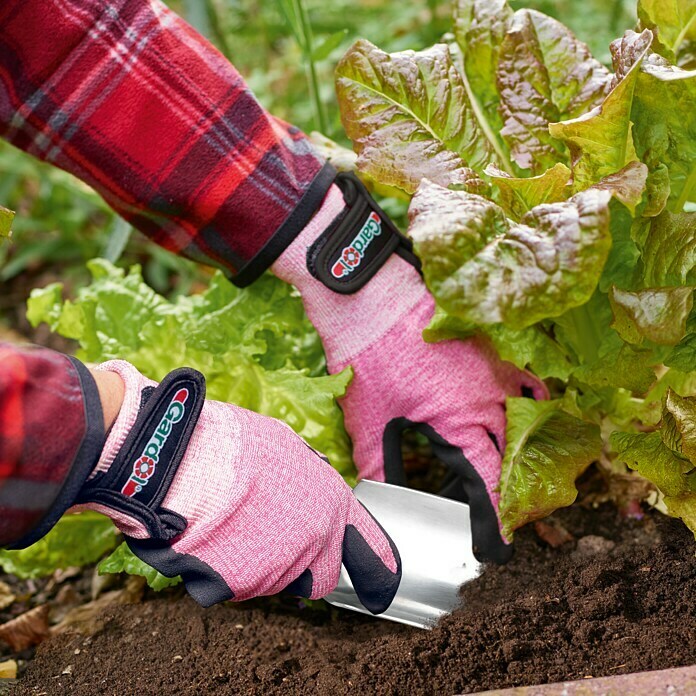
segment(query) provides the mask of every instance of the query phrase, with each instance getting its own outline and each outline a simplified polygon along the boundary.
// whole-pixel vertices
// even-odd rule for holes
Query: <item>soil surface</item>
[[[463,589],[463,608],[429,632],[336,610],[324,611],[271,601],[217,606],[206,610],[175,591],[133,605],[107,607],[89,635],[71,632],[56,636],[43,643],[12,694],[126,695],[199,694],[460,694],[495,688],[542,683],[696,664],[696,564],[694,538],[682,524],[652,512],[639,521],[619,520],[614,508],[587,511],[577,506],[556,514],[554,523],[571,534],[552,540],[547,529],[529,527],[517,533],[517,556],[505,567],[492,567]],[[569,540],[553,549],[542,537],[556,544],[564,537]]]

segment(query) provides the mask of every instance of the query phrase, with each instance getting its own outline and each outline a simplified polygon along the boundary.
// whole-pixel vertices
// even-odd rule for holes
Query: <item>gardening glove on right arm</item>
[[[350,488],[330,465],[284,423],[235,406],[205,399],[205,381],[200,373],[186,368],[172,372],[159,385],[143,377],[131,364],[113,360],[97,368],[118,373],[126,386],[125,398],[93,475],[82,488],[76,503],[108,515],[126,536],[127,543],[136,556],[168,577],[180,575],[192,597],[205,606],[227,599],[241,600],[286,591],[309,598],[320,598],[335,589],[343,563],[364,606],[375,614],[386,610],[395,594],[401,578],[399,553],[390,538],[353,495]]]
[[[280,256],[272,267],[274,274],[298,287],[307,313],[322,339],[330,372],[336,372],[351,364],[355,375],[341,404],[354,448],[354,457],[361,477],[402,485],[407,483],[401,452],[401,436],[404,429],[418,430],[429,438],[436,456],[449,468],[449,477],[441,494],[470,503],[474,549],[479,559],[505,562],[512,551],[500,531],[497,490],[506,440],[505,400],[508,395],[545,398],[547,389],[534,376],[500,360],[490,343],[479,338],[426,343],[421,335],[433,316],[436,305],[420,274],[418,262],[407,239],[403,237],[355,176],[341,173],[311,222]]]

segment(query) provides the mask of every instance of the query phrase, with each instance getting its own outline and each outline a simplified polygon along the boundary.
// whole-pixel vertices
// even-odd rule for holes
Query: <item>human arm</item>
[[[9,0],[0,4],[0,135],[16,146],[72,173],[97,190],[117,212],[155,242],[176,253],[223,269],[228,276],[246,284],[262,273],[310,219],[330,185],[333,174],[314,153],[302,131],[271,116],[259,104],[237,71],[212,45],[159,0]]]
[[[192,596],[204,606],[228,599],[242,600],[283,590],[315,599],[333,591],[343,562],[364,605],[376,614],[387,608],[399,585],[401,572],[398,550],[367,511],[359,504],[336,471],[285,424],[235,406],[205,399],[205,379],[190,368],[173,371],[158,386],[124,361],[111,361],[89,371],[73,359],[45,349],[4,346],[0,372],[0,423],[5,427],[13,421],[7,397],[17,393],[24,413],[32,409],[38,414],[11,443],[6,429],[0,438],[0,544],[21,549],[44,535],[66,510],[94,509],[110,517],[123,532],[132,552],[167,576],[180,575]],[[94,446],[82,457],[85,428],[72,429],[87,416],[92,416]],[[36,491],[42,485],[58,492],[38,509]],[[33,519],[22,522],[14,513],[22,508],[33,512]],[[23,391],[27,375],[33,387]]]

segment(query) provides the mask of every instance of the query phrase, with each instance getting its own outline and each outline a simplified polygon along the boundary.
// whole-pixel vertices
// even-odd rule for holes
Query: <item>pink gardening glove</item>
[[[505,400],[508,395],[546,398],[546,388],[536,378],[499,359],[490,345],[482,340],[449,340],[434,344],[425,343],[421,333],[431,320],[436,305],[419,272],[409,242],[400,235],[355,177],[340,174],[315,217],[272,266],[274,274],[299,288],[307,313],[323,341],[330,373],[352,364],[355,376],[341,404],[354,446],[354,457],[361,477],[406,485],[400,446],[401,432],[408,427],[424,433],[431,441],[436,456],[450,468],[450,477],[443,494],[470,503],[475,550],[480,558],[502,562],[508,559],[511,551],[499,532],[497,487],[505,444]]]
[[[76,503],[108,515],[125,535],[130,549],[141,559],[169,577],[181,575],[191,596],[205,606],[227,599],[241,600],[285,591],[311,598],[323,597],[337,586],[342,561],[362,602],[374,614],[387,609],[400,583],[401,567],[398,552],[388,536],[356,499],[339,474],[284,423],[229,404],[205,400],[205,381],[200,373],[186,368],[170,373],[158,387],[125,361],[111,361],[97,368],[118,373],[126,385],[125,399],[92,478],[84,486]]]

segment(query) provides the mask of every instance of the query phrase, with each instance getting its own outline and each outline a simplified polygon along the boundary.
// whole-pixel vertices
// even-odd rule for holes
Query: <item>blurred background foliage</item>
[[[309,131],[318,130],[344,144],[333,88],[333,69],[340,56],[357,37],[364,37],[388,51],[423,48],[439,40],[451,27],[451,5],[449,0],[414,0],[406,3],[384,0],[173,0],[168,4],[205,35],[234,63],[264,106],[274,114]],[[135,233],[106,206],[96,193],[68,174],[41,163],[0,141],[0,203],[16,211],[12,240],[0,243],[0,322],[40,342],[50,344],[57,339],[33,333],[24,318],[26,300],[31,289],[59,279],[69,288],[86,282],[85,261],[98,255],[128,265],[136,261],[143,265],[144,278],[156,291],[169,297],[201,288],[208,271],[164,251]],[[635,0],[510,0],[513,9],[530,6],[560,19],[590,46],[596,58],[609,63],[609,42],[635,24]]]

